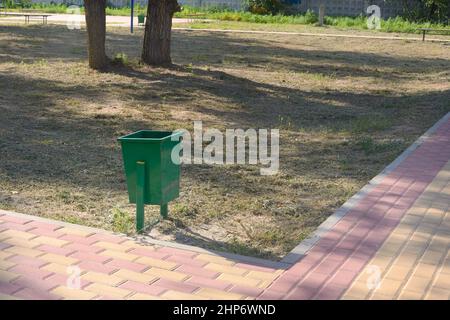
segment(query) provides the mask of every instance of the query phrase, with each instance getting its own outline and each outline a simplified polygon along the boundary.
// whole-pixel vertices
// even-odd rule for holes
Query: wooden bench
[[[187,19],[189,24],[189,22],[194,22],[195,19],[207,19],[206,14],[202,13],[194,13],[190,14],[186,14],[185,16]]]
[[[427,32],[433,32],[446,33],[450,33],[450,29],[439,29],[423,28],[419,28],[418,30],[422,32],[422,41],[425,41],[425,36]]]
[[[42,18],[42,22],[43,24],[47,24],[47,18],[52,15],[48,14],[44,14],[26,13],[3,13],[3,15],[8,16],[20,16],[25,18],[25,22],[27,25],[30,21],[30,18]]]

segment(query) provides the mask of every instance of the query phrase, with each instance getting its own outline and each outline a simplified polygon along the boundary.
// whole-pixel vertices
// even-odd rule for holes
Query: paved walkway
[[[371,184],[361,191],[358,202],[344,213],[336,213],[322,227],[320,237],[299,260],[291,263],[279,263],[185,248],[175,248],[162,244],[143,244],[127,237],[89,228],[4,211],[0,211],[0,299],[271,299],[450,299],[450,112],[435,128],[430,135],[422,139]]]
[[[50,24],[67,24],[71,25],[74,23],[79,23],[84,26],[85,22],[85,18],[84,14],[64,14],[44,13],[49,15],[46,21]],[[116,16],[106,15],[106,25],[111,26],[130,27],[131,23],[131,16]],[[0,14],[0,22],[3,21],[17,22],[22,24],[26,21],[23,16],[20,16],[20,12],[10,12],[8,17],[8,13],[5,15],[2,11]],[[28,13],[31,15],[35,14],[38,16],[30,18],[30,24],[42,24],[42,17],[38,17],[40,13]],[[173,18],[173,24],[182,23],[188,23],[193,19],[181,18]],[[136,11],[133,21],[134,26],[138,27],[138,19]]]

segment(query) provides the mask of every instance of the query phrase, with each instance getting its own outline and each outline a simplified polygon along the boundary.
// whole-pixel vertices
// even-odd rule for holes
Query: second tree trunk
[[[105,51],[106,16],[105,14],[106,0],[84,0],[85,14],[88,38],[88,50],[89,66],[94,69],[101,69],[105,67],[107,63],[107,57]]]
[[[142,61],[147,64],[154,65],[166,65],[171,64],[171,36],[172,20],[174,13],[180,10],[177,0],[149,0],[146,23],[142,56]]]

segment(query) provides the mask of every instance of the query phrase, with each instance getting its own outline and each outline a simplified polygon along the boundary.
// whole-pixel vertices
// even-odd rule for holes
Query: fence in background
[[[291,4],[292,8],[305,13],[308,9],[318,13],[320,4],[323,3],[325,7],[325,14],[339,16],[356,16],[361,14],[365,15],[368,5],[378,5],[381,9],[381,15],[383,18],[395,16],[402,12],[402,6],[401,1],[370,0],[285,0],[285,2]],[[243,10],[245,7],[245,0],[177,0],[182,5],[187,5],[197,7],[225,7],[234,10]],[[69,5],[73,4],[82,5],[83,0],[31,0],[35,3],[64,3]],[[130,0],[108,0],[108,5],[116,7],[125,7],[130,5]],[[143,6],[147,5],[148,0],[135,0],[136,4]]]

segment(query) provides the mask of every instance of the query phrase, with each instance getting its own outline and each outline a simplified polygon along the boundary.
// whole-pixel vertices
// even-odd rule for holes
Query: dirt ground
[[[186,165],[182,167],[181,197],[170,204],[170,220],[157,222],[158,207],[147,206],[148,233],[153,237],[221,250],[276,259],[287,253],[437,120],[450,110],[450,48],[449,44],[403,41],[309,37],[276,35],[216,33],[199,31],[175,31],[173,35],[173,69],[142,67],[138,62],[141,47],[142,31],[129,35],[127,28],[109,28],[107,38],[109,56],[124,53],[127,57],[104,73],[90,71],[86,66],[85,32],[52,25],[0,26],[0,208],[128,233],[134,230],[134,206],[128,203],[118,136],[140,129],[192,129],[193,120],[203,120],[203,128],[280,128],[280,173],[274,176],[260,176],[258,167],[247,165],[210,166],[206,165]]]

